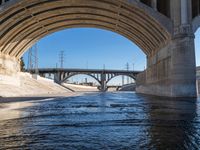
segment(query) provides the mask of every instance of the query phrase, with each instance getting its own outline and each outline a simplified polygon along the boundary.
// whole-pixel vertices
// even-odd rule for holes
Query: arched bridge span
[[[165,45],[170,38],[172,21],[166,17],[155,11],[151,8],[135,0],[72,0],[41,0],[14,0],[6,2],[1,8],[1,24],[0,28],[2,33],[0,36],[1,40],[0,45],[0,50],[4,53],[18,58],[22,56],[24,52],[38,40],[47,35],[63,29],[77,27],[92,27],[106,29],[120,34],[128,38],[136,44],[148,55],[159,49],[161,46]]]
[[[0,0],[0,73],[10,75],[19,71],[20,58],[28,48],[29,48],[36,42],[43,37],[57,31],[68,28],[83,27],[91,27],[109,30],[120,34],[129,39],[140,47],[147,57],[147,68],[144,72],[137,76],[137,86],[136,91],[140,93],[151,94],[160,96],[181,97],[196,97],[196,78],[195,74],[196,70],[195,62],[194,41],[194,33],[200,25],[200,0]]]
[[[49,68],[43,69],[41,68],[37,70],[40,75],[45,77],[46,74],[52,74],[54,75],[54,79],[57,83],[61,84],[71,77],[75,76],[76,75],[87,75],[93,78],[99,83],[101,87],[100,90],[102,91],[106,91],[107,89],[107,83],[113,78],[121,75],[128,76],[131,78],[136,79],[137,74],[141,73],[139,72],[141,71],[135,71],[117,70],[107,70],[89,69],[67,69],[51,68],[47,69]],[[33,73],[36,71],[34,70],[28,70],[29,72]]]
[[[92,78],[100,84],[101,84],[101,80],[99,78],[99,74],[94,74],[93,72],[93,74],[86,72],[88,73],[84,72],[86,73],[82,72],[67,72],[66,74],[65,72],[63,79],[59,82],[63,83],[61,82],[65,82],[72,77],[79,75],[86,75]]]

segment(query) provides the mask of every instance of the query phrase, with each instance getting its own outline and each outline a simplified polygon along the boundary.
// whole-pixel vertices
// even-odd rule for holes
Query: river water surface
[[[0,149],[40,149],[42,150],[49,149],[82,150],[128,150],[147,149],[158,150],[167,149],[171,150],[175,149],[179,150],[186,149],[191,150],[196,149],[200,149],[200,104],[199,100],[191,99],[173,99],[149,97],[135,94],[136,93],[94,93],[81,96],[55,99],[51,99],[39,101],[0,103]]]

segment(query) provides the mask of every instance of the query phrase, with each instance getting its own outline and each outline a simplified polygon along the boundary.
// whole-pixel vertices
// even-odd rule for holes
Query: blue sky
[[[89,68],[102,69],[104,65],[106,69],[125,69],[128,62],[130,69],[133,69],[133,65],[135,70],[144,70],[146,63],[146,57],[144,53],[136,45],[126,38],[116,33],[105,30],[98,29],[92,28],[72,28],[74,29],[69,29],[57,32],[45,37],[39,41],[38,41],[37,45],[38,49],[39,67],[41,68],[45,67],[56,67],[56,63],[60,67],[59,59],[59,55],[60,51],[64,51],[65,62],[64,63],[64,67],[69,68]],[[196,60],[197,66],[200,66],[200,29],[195,33]],[[83,80],[85,76],[81,78],[77,77],[72,78],[72,80]],[[27,51],[24,56],[25,62],[27,65]],[[120,79],[117,78],[112,81],[115,82]]]
[[[195,45],[196,59],[196,65],[199,66],[200,66],[200,27],[195,34]]]
[[[105,63],[106,69],[125,69],[125,64],[128,63],[130,64],[130,68],[133,69],[133,62],[136,70],[143,70],[146,63],[146,57],[142,51],[133,43],[129,40],[122,36],[113,32],[108,31],[99,29],[89,28],[72,28],[74,29],[69,29],[54,33],[42,39],[37,43],[38,49],[39,67],[55,67],[57,62],[59,65],[59,55],[60,51],[64,51],[65,55],[65,61],[64,66],[68,68],[88,68],[93,68],[102,69]],[[25,55],[25,62],[27,62],[27,52]]]

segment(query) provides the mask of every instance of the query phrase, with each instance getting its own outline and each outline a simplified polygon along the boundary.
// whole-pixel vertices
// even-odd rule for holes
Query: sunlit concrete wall
[[[52,33],[63,29],[77,27],[93,27],[106,29],[120,34],[126,37],[139,46],[147,56],[147,70],[137,77],[137,92],[161,96],[180,97],[196,97],[196,87],[194,41],[194,31],[200,26],[199,15],[199,7],[192,7],[200,0],[123,0],[106,0],[102,1],[80,0],[47,1],[35,0],[13,0],[3,4],[0,9],[0,19],[2,22],[0,26],[1,33],[0,50],[2,54],[0,72],[10,74],[19,71],[19,63],[18,59],[23,55],[25,51],[41,38]],[[9,54],[10,58],[4,58],[4,54]],[[193,13],[193,10],[198,10],[197,13]]]
[[[155,56],[148,58],[148,65],[147,70],[140,75],[138,75],[137,79],[138,83],[137,92],[142,93],[154,95],[165,96],[180,97],[195,96],[196,91],[195,70],[195,62],[194,47],[194,43],[193,38],[186,37],[184,38],[178,39],[171,41],[169,45],[159,51]]]
[[[170,12],[170,16],[173,21],[173,34],[171,39],[166,46],[160,49],[155,53],[148,56],[147,61],[147,70],[139,76],[138,74],[137,82],[138,82],[136,91],[140,93],[155,95],[161,96],[180,97],[196,97],[196,70],[195,59],[194,36],[194,32],[192,22],[192,14],[191,7],[192,1],[188,0],[172,0],[170,5],[171,7]]]
[[[0,54],[0,74],[11,75],[15,74],[20,71],[20,59],[19,61],[16,57],[12,57],[8,55]]]

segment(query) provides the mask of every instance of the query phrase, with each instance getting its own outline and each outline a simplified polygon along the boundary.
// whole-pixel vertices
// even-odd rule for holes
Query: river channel
[[[158,150],[167,149],[182,150],[186,149],[191,150],[196,149],[200,149],[200,100],[196,99],[175,99],[151,97],[136,94],[132,92],[109,92],[107,93],[95,93],[85,94],[81,96],[63,98],[18,102],[0,103],[0,149],[32,149],[34,150],[39,149],[43,150],[47,149],[66,150],[132,150],[147,149]]]

